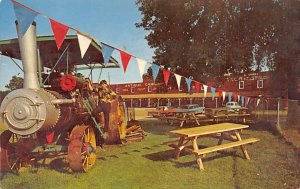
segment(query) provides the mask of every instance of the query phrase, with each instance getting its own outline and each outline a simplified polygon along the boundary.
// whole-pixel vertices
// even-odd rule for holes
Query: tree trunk
[[[299,62],[293,62],[293,64],[290,63],[290,67],[288,77],[288,100],[289,98],[288,105],[288,110],[287,123],[287,127],[296,127],[300,128],[300,91],[299,87],[300,83],[300,72],[300,67],[298,63]]]

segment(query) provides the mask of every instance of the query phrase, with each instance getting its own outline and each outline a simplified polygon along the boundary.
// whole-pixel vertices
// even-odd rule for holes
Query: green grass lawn
[[[203,161],[205,170],[200,172],[194,156],[183,153],[179,159],[173,159],[174,150],[162,143],[169,141],[173,141],[177,139],[169,135],[168,132],[177,128],[162,123],[154,119],[143,119],[140,123],[148,135],[142,142],[136,142],[113,146],[104,146],[104,149],[99,148],[97,152],[97,158],[95,166],[87,173],[69,173],[66,169],[67,166],[62,159],[54,159],[44,166],[40,166],[37,168],[31,168],[19,176],[8,173],[2,175],[1,184],[1,189],[24,188],[32,189],[37,188],[60,188],[64,189],[73,188],[87,189],[98,188],[182,188],[210,188],[214,189],[227,188],[296,188],[300,188],[300,171],[299,158],[296,153],[294,148],[283,140],[266,131],[249,129],[243,131],[242,136],[244,138],[256,137],[262,140],[253,145],[249,145],[247,149],[251,157],[250,161],[245,160],[240,149],[235,150],[231,149],[221,153],[212,153],[207,155]],[[201,145],[215,145],[218,141],[215,139],[202,139]]]

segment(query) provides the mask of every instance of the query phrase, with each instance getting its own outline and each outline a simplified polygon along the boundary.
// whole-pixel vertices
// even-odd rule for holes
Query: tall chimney
[[[19,46],[21,54],[22,61],[24,73],[24,81],[23,88],[38,89],[40,88],[37,75],[37,53],[36,32],[36,23],[34,22],[30,25],[23,37],[20,31],[18,23],[16,20],[16,25],[18,36],[19,42]]]

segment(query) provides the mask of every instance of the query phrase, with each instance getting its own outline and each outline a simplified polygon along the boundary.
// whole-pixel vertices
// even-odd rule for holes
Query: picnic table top
[[[169,132],[171,133],[178,136],[187,137],[191,137],[205,135],[216,133],[241,129],[248,128],[249,126],[247,125],[231,123],[218,123],[220,124],[215,124],[204,126],[190,128],[184,129],[174,130]]]
[[[235,108],[223,107],[219,107],[217,108],[206,108],[206,110],[226,110],[235,109],[244,110],[248,110],[248,108],[246,107]]]
[[[196,111],[197,110],[183,109],[177,109],[175,113],[195,113]]]

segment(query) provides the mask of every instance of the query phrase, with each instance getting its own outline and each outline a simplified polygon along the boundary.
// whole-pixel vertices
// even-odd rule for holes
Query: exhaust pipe
[[[24,73],[24,79],[23,88],[36,89],[40,89],[40,87],[37,75],[37,53],[36,32],[36,23],[34,22],[30,25],[23,37],[20,31],[18,23],[16,20],[16,26],[18,35],[19,45],[22,61]]]

